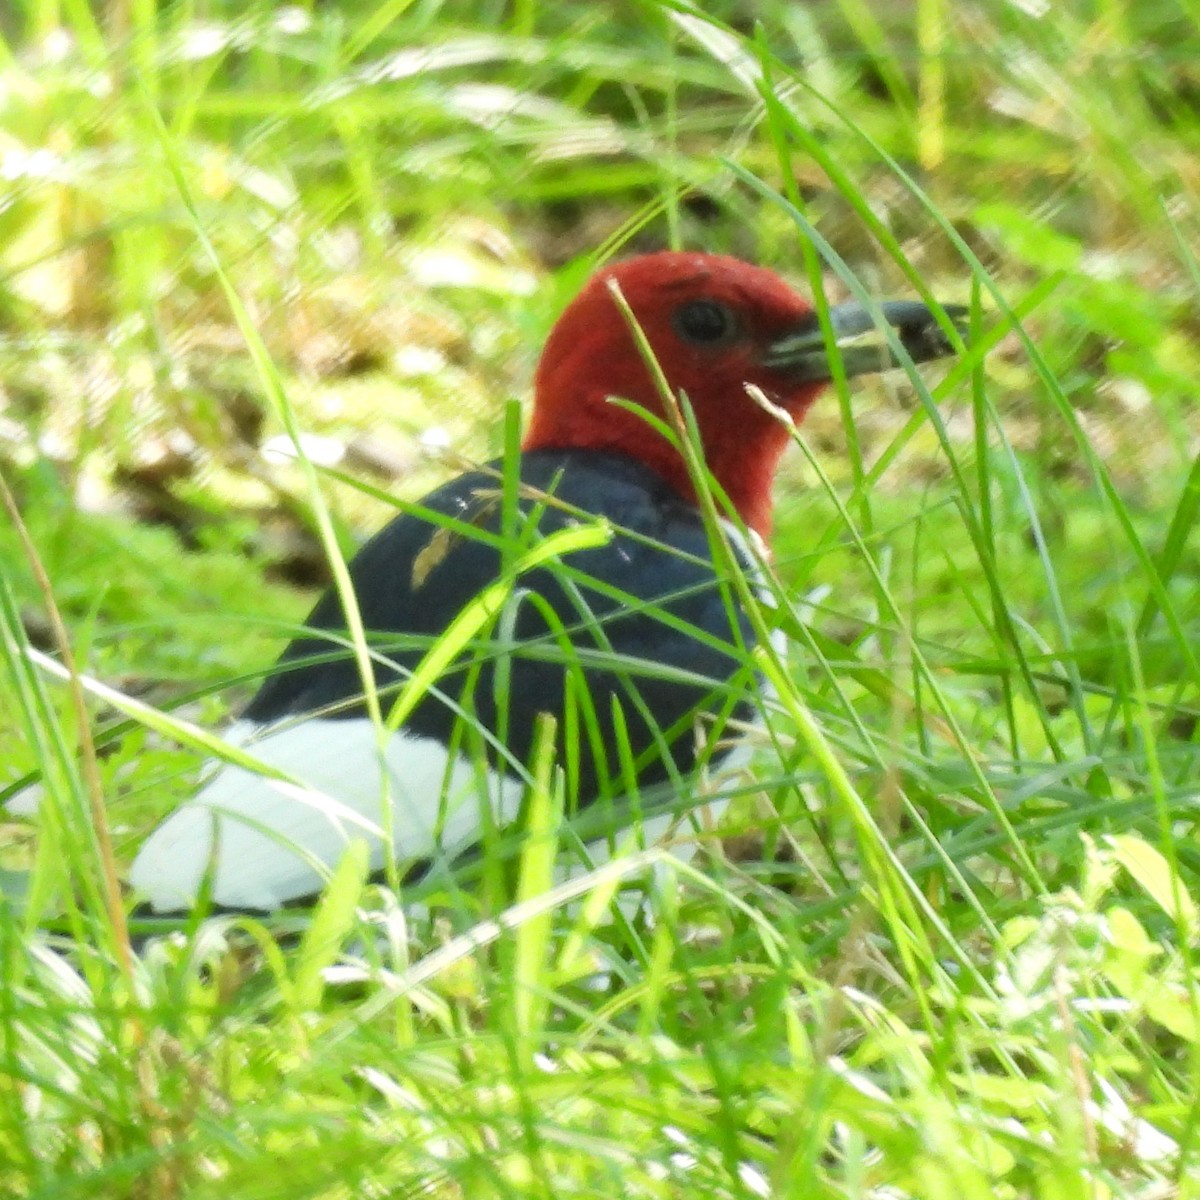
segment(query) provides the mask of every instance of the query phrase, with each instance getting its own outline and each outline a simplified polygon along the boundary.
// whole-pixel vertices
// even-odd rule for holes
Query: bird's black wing
[[[449,744],[464,710],[509,750],[508,770],[528,761],[539,711],[563,721],[570,697],[591,707],[580,719],[586,735],[574,770],[576,802],[583,804],[628,782],[628,761],[637,762],[639,785],[657,783],[694,767],[697,751],[693,718],[699,710],[743,713],[747,673],[737,648],[753,640],[749,623],[719,579],[701,515],[640,463],[620,455],[543,450],[521,456],[520,543],[593,517],[605,518],[615,529],[610,542],[524,573],[516,581],[508,617],[496,622],[486,645],[474,644],[411,712],[404,729]],[[500,465],[496,464],[444,484],[414,508],[453,518],[453,528],[406,511],[365,545],[349,567],[358,609],[374,655],[375,683],[387,701],[453,618],[502,574]],[[337,594],[324,595],[307,622],[314,632],[293,642],[244,714],[260,725],[312,711],[345,718],[362,716],[363,679],[346,643],[346,620]]]

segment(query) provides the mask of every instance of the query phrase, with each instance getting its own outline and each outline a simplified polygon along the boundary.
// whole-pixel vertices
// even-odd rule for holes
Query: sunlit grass
[[[757,30],[670,7],[404,5],[84,5],[18,0],[0,23],[0,469],[16,497],[91,693],[98,782],[88,781],[70,694],[32,652],[58,654],[44,596],[13,528],[0,523],[0,788],[40,772],[48,794],[38,821],[0,824],[0,1191],[29,1196],[433,1196],[1160,1197],[1194,1192],[1200,1013],[1195,976],[1200,606],[1196,541],[1197,76],[1200,22],[1183,0],[1099,5],[761,4]],[[564,886],[549,868],[575,845],[548,762],[534,762],[524,851],[498,838],[460,891],[435,878],[395,896],[348,857],[313,914],[195,921],[124,964],[89,799],[100,789],[120,871],[155,820],[190,792],[201,755],[177,745],[171,720],[212,730],[245,699],[308,603],[287,581],[321,575],[394,509],[455,469],[503,450],[502,401],[525,392],[538,345],[601,248],[624,253],[672,241],[762,260],[830,298],[927,294],[972,305],[974,336],[962,362],[831,392],[810,416],[781,483],[764,623],[783,622],[792,649],[768,669],[777,689],[717,844],[690,864],[649,848]],[[646,903],[631,919],[606,904],[625,874],[643,881]],[[297,463],[261,449],[290,430],[306,452]]]

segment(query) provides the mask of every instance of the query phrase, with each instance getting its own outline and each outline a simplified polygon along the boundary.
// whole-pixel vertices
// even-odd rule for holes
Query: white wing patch
[[[352,838],[368,842],[372,870],[382,868],[389,854],[400,861],[452,856],[478,839],[481,781],[476,767],[464,755],[450,759],[443,743],[401,732],[386,737],[381,751],[374,725],[364,718],[339,720],[311,718],[266,730],[245,720],[235,723],[224,737],[268,766],[287,773],[296,783],[271,778],[232,764],[221,765],[200,791],[162,824],[141,847],[129,879],[156,912],[178,911],[194,904],[206,877],[211,871],[213,901],[220,906],[268,911],[319,891]],[[524,788],[519,781],[490,773],[485,786],[496,825],[503,826],[517,817]],[[391,801],[390,822],[385,822],[384,797]]]

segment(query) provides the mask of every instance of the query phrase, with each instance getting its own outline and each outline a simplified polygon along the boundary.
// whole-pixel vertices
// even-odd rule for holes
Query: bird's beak
[[[847,377],[886,370],[901,364],[874,313],[858,303],[846,303],[828,309],[834,343]],[[804,322],[770,344],[761,360],[766,367],[784,372],[796,382],[822,382],[832,380],[831,351],[815,311]],[[915,364],[950,355],[956,349],[928,306],[916,301],[881,302],[876,309]],[[947,319],[963,337],[967,308],[949,304],[940,306]]]

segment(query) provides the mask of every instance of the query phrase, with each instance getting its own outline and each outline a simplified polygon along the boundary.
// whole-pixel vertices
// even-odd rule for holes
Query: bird
[[[773,270],[729,256],[662,250],[609,264],[593,274],[553,326],[535,370],[532,409],[515,466],[499,461],[466,471],[400,511],[349,563],[349,582],[370,655],[356,654],[343,594],[334,587],[323,596],[224,738],[266,769],[233,760],[212,763],[196,792],[150,833],[133,862],[129,883],[153,913],[178,913],[203,901],[219,908],[269,912],[316,895],[353,839],[365,840],[374,871],[393,859],[408,870],[456,862],[494,830],[518,829],[541,713],[555,718],[552,744],[568,811],[633,811],[640,798],[664,793],[694,803],[700,773],[734,761],[732,731],[754,717],[757,682],[748,654],[761,632],[731,581],[730,561],[753,581],[772,532],[772,482],[797,424],[833,376],[831,346],[847,378],[895,366],[897,341],[915,363],[951,354],[965,309],[907,301],[830,306],[824,327],[815,307]],[[705,513],[705,494],[719,498],[724,559]],[[714,486],[710,493],[696,468],[697,455]],[[386,722],[395,704],[403,706],[403,721]]]

